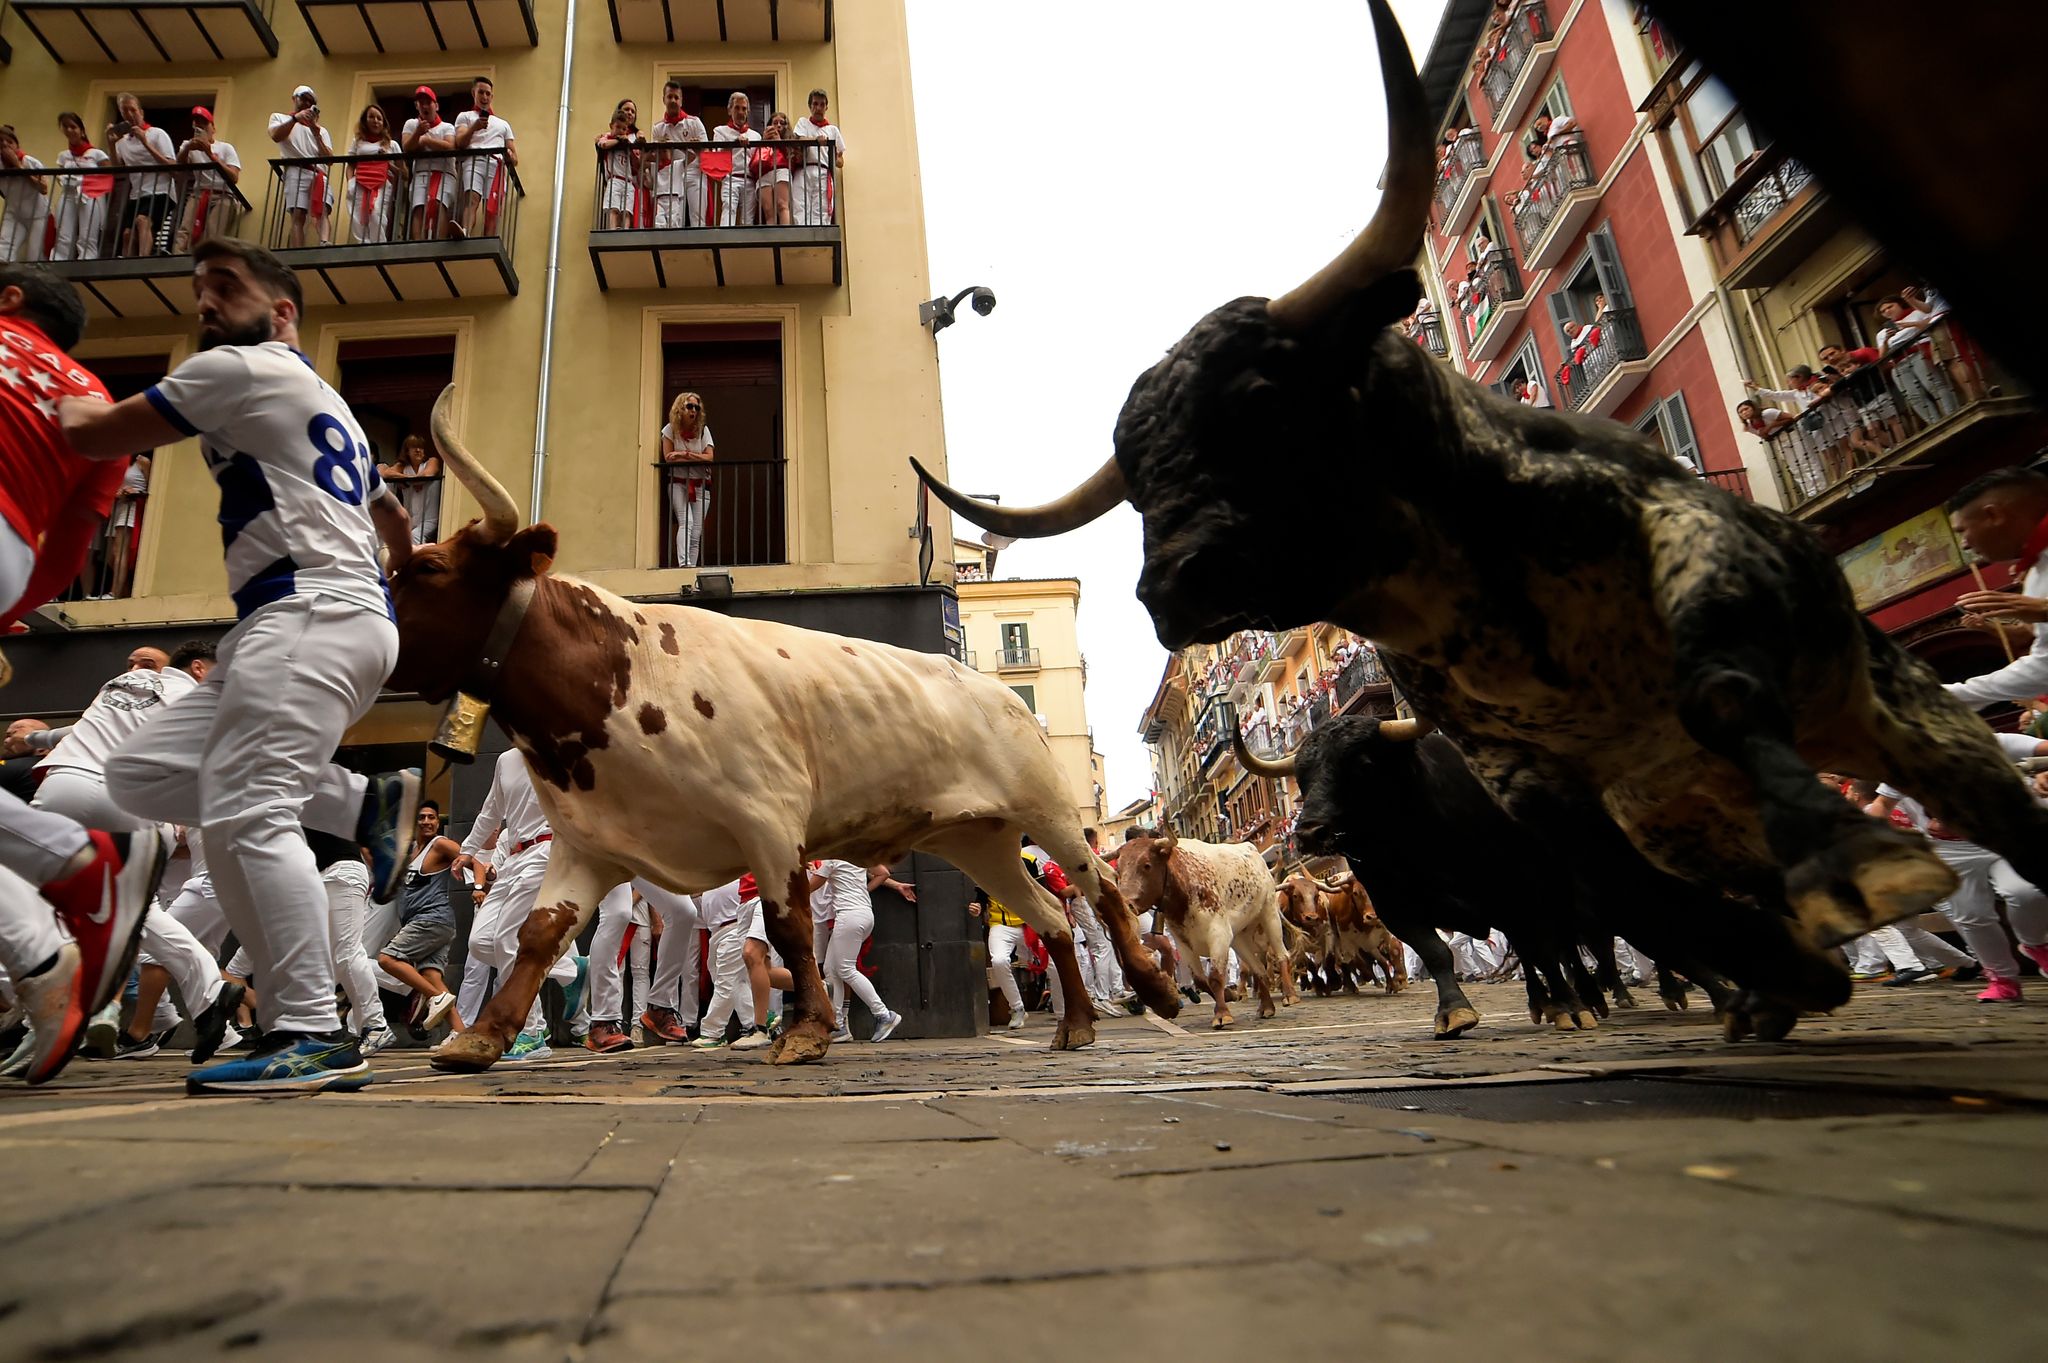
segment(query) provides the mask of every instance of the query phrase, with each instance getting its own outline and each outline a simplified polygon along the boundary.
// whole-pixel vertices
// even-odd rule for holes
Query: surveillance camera
[[[972,306],[979,315],[986,316],[992,313],[996,305],[996,298],[992,290],[985,287],[976,287],[972,293]]]

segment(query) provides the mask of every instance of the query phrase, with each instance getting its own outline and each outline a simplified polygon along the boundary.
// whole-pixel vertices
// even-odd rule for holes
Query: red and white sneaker
[[[89,830],[94,857],[84,869],[40,888],[79,949],[80,994],[88,1017],[106,1005],[121,988],[133,960],[145,916],[168,857],[161,834],[154,826],[126,834]]]
[[[65,943],[60,949],[56,962],[46,971],[15,983],[29,1021],[31,1052],[26,1077],[29,1084],[42,1084],[55,1077],[74,1054],[91,1014],[83,1005],[80,990],[80,951],[74,943]]]

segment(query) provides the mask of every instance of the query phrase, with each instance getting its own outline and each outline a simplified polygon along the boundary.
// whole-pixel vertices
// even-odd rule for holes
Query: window
[[[1604,331],[1613,325],[1617,314],[1634,315],[1633,299],[1609,225],[1604,225],[1588,235],[1587,250],[1568,275],[1565,283],[1552,291],[1546,299],[1560,345],[1568,347],[1564,324],[1568,321],[1583,325],[1598,324]]]
[[[1697,474],[1702,472],[1701,459],[1689,413],[1683,394],[1679,393],[1652,404],[1636,424],[1636,429],[1652,437],[1665,452]]]
[[[470,74],[422,81],[414,80],[394,84],[378,82],[371,86],[371,99],[383,111],[391,138],[398,141],[407,122],[419,116],[413,92],[423,83],[435,89],[440,117],[452,124],[460,114],[473,108],[473,80]],[[321,123],[328,133],[337,154],[347,154],[354,141],[356,120],[360,111],[329,110],[323,106]]]
[[[660,567],[746,566],[786,562],[786,475],[781,331],[778,323],[667,325],[663,331],[663,382],[660,415],[665,424],[681,394],[696,394],[713,458],[709,465],[680,462],[648,470],[664,481]],[[660,460],[659,448],[647,454],[647,460]]]
[[[773,80],[759,75],[708,76],[700,73],[672,75],[681,84],[682,106],[686,113],[698,116],[709,131],[728,120],[728,101],[734,92],[746,94],[749,100],[749,126],[765,136],[770,116],[777,109]],[[641,111],[641,125],[643,132],[662,117],[662,106],[658,101],[653,109]],[[791,113],[792,124],[800,114]]]
[[[1037,709],[1035,701],[1035,687],[1028,684],[1010,687],[1023,701],[1027,707],[1036,715]]]
[[[1706,179],[1709,199],[1717,197],[1729,187],[1739,170],[1758,149],[1758,141],[1746,117],[1725,85],[1711,76],[1701,81],[1682,105],[1682,120],[1694,155]]]
[[[1537,118],[1548,117],[1553,119],[1571,116],[1573,111],[1564,82],[1561,78],[1554,82],[1542,100],[1537,106],[1531,119],[1532,126]]]
[[[430,543],[439,538],[439,515],[443,483],[440,473],[426,474],[428,457],[439,457],[429,430],[433,402],[454,377],[455,342],[453,335],[344,341],[338,346],[339,388],[370,441],[373,458],[393,478],[392,487],[411,517],[414,544]],[[425,444],[414,458],[406,449],[407,439],[417,435]]]
[[[1003,625],[1001,630],[1004,652],[1021,654],[1029,649],[1028,626],[1023,623],[1009,623]]]
[[[1661,75],[1676,58],[1678,50],[1676,40],[1664,30],[1660,22],[1650,13],[1648,5],[1639,3],[1635,7],[1634,22],[1653,76]]]
[[[139,545],[152,480],[155,450],[137,451],[111,511],[94,540],[79,578],[59,597],[63,600],[120,599],[132,595],[136,552]],[[171,365],[169,355],[82,358],[80,363],[98,378],[116,402],[141,392],[163,378]]]
[[[218,86],[198,83],[187,92],[150,92],[137,95],[145,120],[168,134],[174,149],[184,143],[192,134],[192,109],[196,106],[212,109],[218,100]],[[88,135],[97,145],[102,138],[105,126],[121,118],[112,96],[107,101],[105,116],[98,125],[88,125]]]
[[[1534,406],[1549,407],[1553,405],[1542,367],[1542,360],[1533,334],[1525,338],[1513,361],[1502,371],[1501,378],[1491,386],[1502,395]]]

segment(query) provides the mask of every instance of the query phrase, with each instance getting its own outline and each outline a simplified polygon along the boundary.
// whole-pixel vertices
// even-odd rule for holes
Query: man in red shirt
[[[64,1067],[91,1015],[111,1000],[124,982],[143,919],[167,855],[155,830],[109,834],[0,793],[0,958],[35,1033],[28,1080],[43,1083]],[[67,397],[109,398],[103,386],[66,353],[84,333],[85,310],[72,286],[40,266],[0,265],[0,604],[0,634],[74,580],[119,488],[127,460],[90,462],[70,450],[57,423],[58,402]]]

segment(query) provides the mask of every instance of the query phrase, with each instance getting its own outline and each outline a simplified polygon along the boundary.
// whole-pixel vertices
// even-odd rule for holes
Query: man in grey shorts
[[[399,903],[400,928],[378,953],[377,963],[384,977],[379,984],[394,991],[412,991],[414,1001],[408,1021],[418,1029],[429,1030],[455,1005],[455,995],[446,988],[444,975],[458,927],[450,892],[454,882],[451,870],[462,849],[454,841],[441,835],[441,814],[435,801],[423,800],[416,816],[415,856],[407,868]]]

